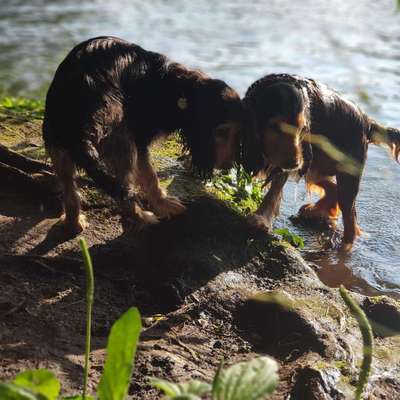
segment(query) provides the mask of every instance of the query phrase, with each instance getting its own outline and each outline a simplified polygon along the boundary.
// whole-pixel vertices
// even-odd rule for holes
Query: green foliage
[[[88,249],[87,244],[84,238],[81,238],[79,241],[80,246],[84,260],[85,269],[86,273],[86,280],[87,284],[86,291],[87,302],[86,323],[85,357],[84,377],[83,388],[83,392],[82,396],[84,400],[86,397],[88,379],[89,369],[89,357],[91,345],[91,329],[92,311],[94,296],[94,278],[92,261]]]
[[[274,233],[281,236],[283,240],[287,241],[289,243],[293,246],[302,249],[304,248],[304,240],[299,236],[291,232],[286,228],[282,228],[280,229],[276,229],[275,228]]]
[[[214,378],[212,387],[204,383],[197,381],[192,381],[182,384],[175,384],[159,379],[153,379],[152,384],[161,390],[167,395],[166,399],[183,400],[197,400],[211,391],[213,400],[260,400],[269,397],[275,390],[278,384],[277,363],[272,359],[268,357],[259,357],[252,360],[238,363],[225,370],[222,369],[222,364],[218,369]]]
[[[34,394],[29,390],[14,384],[10,383],[0,383],[0,399],[5,400],[47,400],[47,398],[39,394]]]
[[[249,361],[237,363],[226,370],[222,370],[219,374],[218,378],[214,381],[213,390],[213,400],[256,400],[263,399],[272,394],[275,390],[278,384],[278,373],[277,375],[278,365],[274,360],[268,357],[260,357]]]
[[[133,369],[133,362],[141,329],[141,322],[140,315],[137,309],[131,308],[118,320],[114,324],[108,339],[107,352],[107,358],[105,364],[104,371],[98,389],[98,395],[100,400],[123,400],[127,394],[130,379]]]
[[[48,400],[53,400],[57,399],[60,389],[60,382],[55,378],[54,374],[44,369],[40,369],[36,370],[27,370],[16,376],[13,383],[18,386],[27,389],[36,394],[42,395]]]
[[[211,190],[220,199],[228,202],[233,209],[242,214],[247,214],[256,210],[263,200],[264,192],[262,182],[254,179],[246,172],[242,166],[237,166],[231,169],[228,174],[215,176],[211,182]]]
[[[151,384],[155,387],[164,392],[166,399],[181,400],[185,399],[190,400],[198,400],[204,395],[211,391],[211,386],[208,384],[197,380],[193,380],[183,383],[179,383],[175,384],[162,379],[154,378],[151,380]]]
[[[371,326],[365,314],[358,304],[352,299],[343,285],[341,285],[339,291],[342,298],[352,314],[357,321],[363,338],[363,359],[361,367],[359,379],[357,385],[355,396],[355,400],[360,400],[364,389],[368,381],[368,378],[371,370],[373,347],[373,335]]]
[[[42,119],[44,114],[44,102],[32,99],[22,98],[9,97],[5,97],[0,100],[0,108],[2,108],[24,116],[38,119]]]

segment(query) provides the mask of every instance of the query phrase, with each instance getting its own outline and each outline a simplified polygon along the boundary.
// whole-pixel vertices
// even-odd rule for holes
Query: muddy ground
[[[102,371],[107,336],[113,321],[131,306],[138,306],[144,318],[145,329],[142,333],[129,395],[133,399],[158,399],[162,396],[148,385],[148,378],[154,376],[180,381],[196,378],[210,381],[222,357],[229,364],[263,354],[274,356],[280,365],[280,383],[274,399],[346,399],[352,396],[362,355],[360,334],[336,290],[324,286],[297,251],[269,235],[251,231],[242,217],[207,193],[203,185],[188,174],[177,159],[180,147],[172,140],[154,147],[153,158],[167,191],[185,198],[188,212],[169,221],[162,221],[140,233],[123,234],[115,204],[95,190],[83,176],[81,184],[89,227],[83,234],[89,245],[95,268],[95,297],[90,379],[90,391],[94,391]],[[76,238],[67,238],[57,226],[57,215],[34,197],[13,193],[11,186],[0,188],[0,380],[8,380],[26,368],[49,368],[61,379],[63,394],[77,393],[81,388],[85,327],[85,278]],[[367,399],[400,399],[400,304],[386,297],[368,298],[353,294],[377,324],[373,327],[376,334],[372,375],[367,391]],[[0,142],[24,154],[43,159],[44,154],[40,137],[40,122],[6,113],[0,113]],[[288,310],[255,294],[278,292],[292,303],[293,308]]]

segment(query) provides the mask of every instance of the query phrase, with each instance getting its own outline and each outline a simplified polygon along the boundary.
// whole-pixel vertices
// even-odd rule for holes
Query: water
[[[266,73],[277,72],[297,73],[320,80],[343,92],[351,99],[356,101],[373,117],[387,124],[400,127],[400,14],[394,14],[394,1],[343,0],[264,1],[154,0],[150,2],[130,0],[99,1],[87,0],[59,0],[55,2],[40,0],[1,0],[0,13],[0,89],[8,93],[38,96],[43,96],[56,67],[73,45],[89,37],[108,34],[122,37],[139,44],[145,48],[164,53],[177,61],[202,69],[212,75],[224,79],[242,94],[253,81]],[[349,256],[341,256],[335,251],[316,252],[321,249],[316,233],[292,226],[288,219],[304,203],[304,185],[289,184],[286,189],[283,211],[277,222],[277,226],[286,225],[305,237],[308,250],[314,252],[312,258],[320,266],[319,275],[323,281],[335,286],[342,282],[359,291],[372,294],[378,292],[400,296],[400,227],[399,188],[400,167],[390,160],[385,150],[371,146],[366,171],[358,200],[359,221],[364,233]]]

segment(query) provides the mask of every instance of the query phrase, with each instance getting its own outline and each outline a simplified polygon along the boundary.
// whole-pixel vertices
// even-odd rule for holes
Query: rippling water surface
[[[137,1],[133,0],[93,1],[45,1],[1,0],[0,13],[0,90],[14,94],[43,96],[56,67],[73,45],[91,36],[104,35],[120,36],[152,50],[164,53],[176,60],[202,69],[211,74],[226,80],[242,94],[253,81],[266,73],[277,72],[296,73],[318,79],[341,91],[351,99],[357,101],[370,115],[386,124],[400,127],[400,14],[394,13],[394,1],[384,0],[372,2],[365,0],[246,1],[170,0]],[[321,246],[318,233],[292,226],[288,219],[307,199],[303,185],[287,184],[282,215],[277,222],[277,226],[287,225],[305,238],[309,257],[319,266],[319,274],[322,280],[334,286],[343,282],[354,289],[370,294],[378,292],[400,296],[400,186],[400,167],[390,160],[385,150],[371,146],[366,170],[358,200],[359,222],[364,232],[350,255],[341,256],[335,251],[320,252]]]

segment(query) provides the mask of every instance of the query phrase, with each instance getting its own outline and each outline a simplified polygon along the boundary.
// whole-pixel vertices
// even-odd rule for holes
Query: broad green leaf
[[[41,395],[37,395],[29,390],[11,383],[0,383],[0,399],[3,400],[46,400],[46,398]]]
[[[190,400],[197,400],[201,398],[201,396],[211,391],[211,386],[207,383],[196,380],[192,380],[184,383],[172,383],[163,379],[153,378],[151,381],[152,386],[153,386],[164,392],[166,399],[181,400],[185,399]]]
[[[133,369],[136,350],[139,337],[142,326],[139,311],[135,308],[131,308],[121,316],[113,325],[108,339],[107,350],[107,356],[103,374],[100,381],[98,389],[98,396],[100,400],[121,400],[125,399]]]
[[[278,365],[274,360],[268,357],[259,357],[247,362],[241,362],[234,365],[227,369],[220,372],[218,379],[215,380],[213,386],[213,400],[259,400],[264,399],[273,393],[278,383],[278,373],[277,375]]]
[[[85,399],[83,399],[83,396],[81,395],[77,395],[73,396],[63,397],[62,400],[95,400],[94,399],[92,396],[88,395],[85,396]]]
[[[43,395],[46,399],[50,400],[54,400],[58,397],[60,389],[60,383],[57,379],[53,373],[45,369],[40,369],[36,370],[27,370],[17,375],[14,380],[13,383],[21,387],[28,389],[34,393]]]

